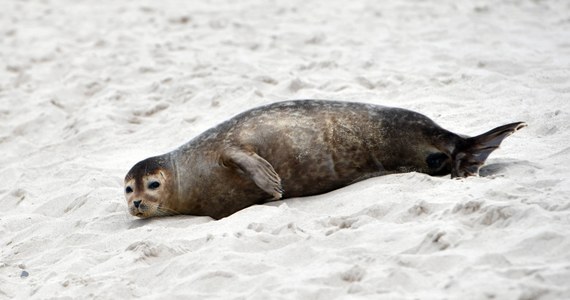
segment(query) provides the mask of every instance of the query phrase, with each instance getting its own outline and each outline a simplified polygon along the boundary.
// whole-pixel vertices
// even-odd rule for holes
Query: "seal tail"
[[[523,122],[517,122],[504,125],[477,136],[465,139],[457,148],[453,156],[451,176],[453,178],[459,177],[476,176],[479,174],[479,170],[491,153],[498,148],[504,139],[518,130],[527,126],[527,124]]]

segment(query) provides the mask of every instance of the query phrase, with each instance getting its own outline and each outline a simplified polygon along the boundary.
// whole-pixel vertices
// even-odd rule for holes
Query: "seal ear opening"
[[[528,125],[522,121],[501,126],[477,136],[465,139],[461,146],[459,144],[453,156],[451,178],[473,176],[479,175],[479,169],[485,162],[488,157],[494,150],[498,149],[502,141],[511,134]]]

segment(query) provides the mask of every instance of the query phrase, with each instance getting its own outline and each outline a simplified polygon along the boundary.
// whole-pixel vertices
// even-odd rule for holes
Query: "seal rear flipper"
[[[281,179],[271,164],[254,152],[250,152],[235,150],[224,152],[224,164],[234,165],[248,175],[258,187],[273,196],[273,200],[281,199],[283,192],[284,192],[281,186]]]
[[[485,162],[489,155],[500,146],[501,142],[507,137],[516,131],[528,125],[523,122],[517,122],[498,127],[478,136],[465,139],[464,142],[459,145],[453,156],[451,178],[459,177],[478,176],[480,168]]]

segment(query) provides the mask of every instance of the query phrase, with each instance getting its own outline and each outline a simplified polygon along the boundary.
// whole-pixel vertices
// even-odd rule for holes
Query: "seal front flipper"
[[[222,158],[223,165],[233,165],[249,176],[259,188],[272,195],[274,200],[282,199],[281,198],[284,191],[281,186],[281,179],[270,163],[254,152],[237,150],[233,149],[225,152]]]
[[[491,153],[498,148],[503,140],[510,135],[520,129],[527,126],[527,124],[523,122],[517,122],[498,127],[480,135],[473,137],[464,139],[458,144],[456,149],[452,155],[453,159],[451,175],[452,178],[459,177],[465,177],[479,174],[479,170]]]

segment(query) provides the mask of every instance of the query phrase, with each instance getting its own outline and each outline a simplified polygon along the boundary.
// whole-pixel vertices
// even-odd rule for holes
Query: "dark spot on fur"
[[[444,153],[438,152],[440,153],[433,153],[428,155],[426,159],[426,161],[427,165],[430,170],[430,174],[435,175],[444,175],[449,173],[450,171],[450,160],[449,156]]]

